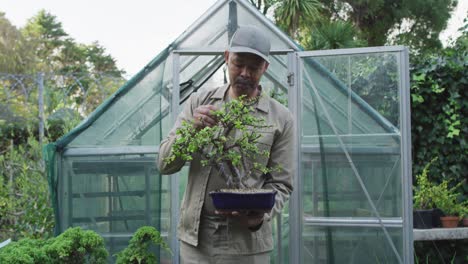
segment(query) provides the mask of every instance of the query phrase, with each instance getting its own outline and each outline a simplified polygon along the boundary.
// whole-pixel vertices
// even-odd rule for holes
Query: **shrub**
[[[162,238],[157,230],[153,227],[147,226],[143,226],[137,230],[130,241],[129,246],[121,252],[117,254],[117,264],[128,264],[135,263],[142,264],[157,263],[157,255],[151,252],[150,247],[153,244],[162,247],[165,251],[171,252],[168,246]]]
[[[1,249],[0,250],[0,263],[21,264],[51,263],[51,259],[47,255],[43,249],[44,246],[52,240],[41,240],[25,238],[17,242],[12,242],[7,246]]]
[[[87,263],[93,263],[97,264],[102,263],[107,263],[108,252],[105,248],[103,238],[93,231],[89,230],[84,231],[79,226],[74,228],[70,228],[56,238],[51,240],[52,242],[44,246],[44,250],[54,263],[68,263],[72,264]]]
[[[41,237],[46,238],[52,235],[53,221],[53,211],[49,199],[49,191],[41,156],[41,147],[38,141],[32,137],[28,137],[26,144],[16,146],[10,145],[5,153],[0,153],[0,239],[28,237],[36,238]]]
[[[59,264],[63,263],[72,264],[92,263],[94,264],[107,263],[108,253],[104,246],[104,242],[103,238],[93,231],[85,231],[78,227],[70,228],[56,238],[51,238],[46,240],[36,239],[23,239],[17,242],[13,242],[0,250],[0,263],[37,264],[44,263]]]
[[[452,46],[424,56],[416,57],[411,70],[411,109],[413,160],[413,175],[420,174],[428,161],[437,156],[438,160],[432,164],[431,168],[433,172],[429,180],[439,183],[446,179],[450,179],[454,182],[460,182],[465,178],[468,167],[466,160],[468,149],[467,145],[468,125],[468,99],[468,73],[467,69],[468,65],[468,35],[467,26],[461,29],[462,34]],[[468,193],[468,185],[466,181],[463,186],[465,198]]]
[[[425,166],[421,174],[416,175],[416,186],[412,189],[414,189],[414,194],[413,199],[414,205],[414,209],[421,209],[421,210],[434,208],[434,203],[433,199],[434,191],[434,184],[428,180],[428,176],[430,167],[437,158],[434,158]]]

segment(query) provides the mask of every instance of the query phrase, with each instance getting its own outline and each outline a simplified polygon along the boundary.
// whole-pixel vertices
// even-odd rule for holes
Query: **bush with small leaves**
[[[171,252],[168,246],[162,238],[157,230],[153,227],[147,226],[143,226],[137,230],[130,241],[129,246],[119,253],[117,255],[117,264],[142,264],[157,263],[157,257],[155,253],[151,252],[150,246],[153,244],[155,246],[159,246],[168,252]]]
[[[78,227],[70,228],[56,238],[51,238],[46,240],[36,239],[23,239],[17,242],[13,242],[0,250],[0,263],[37,264],[47,263],[56,264],[66,263],[69,264],[80,264],[84,263],[101,264],[107,263],[108,253],[104,246],[104,242],[103,238],[93,231],[85,231]]]
[[[49,256],[44,252],[43,247],[48,243],[50,243],[53,239],[46,240],[42,240],[26,238],[16,242],[12,242],[7,246],[0,249],[0,263],[21,264],[29,264],[50,263],[52,262]]]
[[[56,263],[68,263],[72,264],[85,263],[91,263],[96,264],[103,263],[107,263],[108,253],[104,245],[104,239],[94,231],[88,230],[84,230],[79,227],[73,227],[75,228],[70,228],[56,238],[50,243],[44,246],[44,249],[47,255]]]

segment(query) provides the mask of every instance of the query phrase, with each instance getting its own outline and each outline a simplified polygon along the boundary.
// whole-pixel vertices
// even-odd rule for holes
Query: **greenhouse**
[[[157,228],[171,247],[173,254],[160,250],[160,260],[166,263],[179,263],[176,230],[179,208],[187,177],[187,168],[172,176],[159,174],[155,161],[160,143],[168,133],[177,115],[190,95],[199,90],[223,85],[227,78],[223,54],[232,35],[239,26],[254,25],[269,35],[272,44],[271,63],[261,82],[262,86],[268,93],[289,107],[297,122],[297,174],[294,181],[294,191],[289,204],[274,221],[275,248],[271,254],[272,263],[413,263],[411,188],[410,122],[408,64],[407,48],[396,46],[318,51],[305,51],[248,2],[244,0],[219,0],[179,37],[68,134],[45,148],[56,221],[56,233],[60,233],[70,227],[78,226],[95,231],[104,237],[111,255],[124,248],[137,228],[148,224]]]

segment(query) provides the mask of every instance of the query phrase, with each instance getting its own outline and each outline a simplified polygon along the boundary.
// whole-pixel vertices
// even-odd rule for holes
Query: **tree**
[[[278,26],[289,34],[293,38],[297,39],[298,37],[297,33],[299,28],[302,23],[310,22],[313,18],[318,17],[321,6],[320,2],[317,0],[285,0],[279,2],[275,10],[275,19]]]
[[[57,19],[57,17],[41,9],[37,15],[28,20],[27,24],[22,31],[24,36],[32,45],[37,57],[36,70],[45,72],[76,73],[90,74],[91,73],[109,73],[117,77],[121,77],[124,71],[117,69],[116,62],[110,55],[107,55],[105,49],[97,42],[87,45],[78,43],[65,32],[61,23]]]
[[[117,67],[115,59],[110,55],[106,54],[106,50],[97,41],[89,45],[78,43],[65,32],[57,17],[41,9],[39,13],[30,19],[22,31],[25,37],[31,44],[36,54],[35,70],[39,72],[52,73],[57,76],[48,79],[46,86],[49,87],[47,96],[48,102],[46,113],[52,113],[60,109],[75,106],[74,108],[79,108],[79,112],[87,114],[93,110],[104,100],[103,95],[106,97],[122,84],[122,75],[125,73]],[[62,93],[65,86],[67,94]]]
[[[0,12],[0,72],[7,73],[24,73],[30,71],[34,60],[33,53],[31,47],[29,47],[28,43],[17,28],[12,25],[9,20],[5,17],[5,13]]]
[[[325,18],[321,18],[316,20],[315,24],[302,30],[300,35],[301,37],[300,43],[308,50],[337,49],[365,46],[366,42],[358,38],[359,34],[358,29],[354,27],[352,23],[340,20],[333,21]]]
[[[350,21],[358,28],[362,31],[364,37],[367,41],[369,46],[376,46],[383,45],[387,43],[394,43],[407,44],[416,49],[437,48],[442,46],[438,38],[440,32],[445,28],[450,17],[450,13],[457,4],[457,0],[414,0],[410,1],[400,0],[319,0],[326,11],[323,14],[331,18],[338,18],[342,20]]]
[[[195,155],[200,155],[202,166],[211,166],[215,168],[226,181],[226,185],[230,188],[240,189],[253,188],[248,181],[249,177],[256,173],[261,173],[265,175],[269,173],[281,169],[276,167],[268,167],[260,162],[248,163],[260,157],[268,158],[270,154],[269,150],[263,150],[259,147],[261,144],[259,140],[262,136],[261,130],[269,127],[263,118],[252,115],[253,107],[260,97],[250,98],[242,96],[237,99],[231,101],[223,105],[220,110],[214,111],[212,113],[217,121],[217,125],[210,127],[208,126],[202,129],[198,129],[190,122],[184,121],[180,127],[176,131],[178,138],[172,146],[171,156],[165,158],[165,162],[171,163],[178,159],[188,161],[192,161]]]
[[[274,10],[274,17],[277,25],[286,32],[293,38],[299,41],[301,45],[308,49],[326,49],[347,48],[361,46],[365,45],[365,41],[363,41],[359,38],[360,34],[358,29],[351,23],[340,19],[335,19],[329,16],[323,16],[322,13],[324,12],[323,5],[319,0],[308,0],[304,1],[294,0],[288,0],[284,1],[276,0],[251,0],[250,2],[259,10],[266,15],[270,10]]]
[[[267,15],[269,10],[277,4],[281,0],[250,0],[251,4],[253,5],[260,11],[265,15]]]
[[[21,30],[26,40],[30,42],[37,57],[36,66],[36,71],[46,71],[44,72],[52,71],[56,66],[57,56],[67,41],[68,34],[63,30],[61,22],[57,21],[57,18],[44,10],[41,10],[37,15],[28,20],[27,25]]]

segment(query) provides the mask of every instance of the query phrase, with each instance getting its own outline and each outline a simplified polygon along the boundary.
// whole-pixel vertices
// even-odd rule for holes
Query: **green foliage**
[[[96,42],[90,45],[87,45],[78,43],[65,32],[61,22],[56,19],[58,18],[45,10],[41,10],[33,17],[29,19],[26,25],[21,32],[26,40],[35,52],[35,71],[39,72],[82,73],[92,73],[103,72],[112,73],[116,76],[121,76],[124,72],[117,69],[115,61],[111,56],[105,54],[105,49]]]
[[[440,33],[446,26],[451,13],[457,2],[456,0],[414,0],[410,1],[398,0],[380,0],[376,1],[362,0],[341,0],[337,1],[327,0],[319,0],[323,5],[324,11],[321,13],[326,17],[351,22],[360,30],[369,46],[380,46],[389,42],[409,45],[413,49],[431,49],[442,47],[438,38]]]
[[[10,237],[16,238],[23,237],[47,237],[51,235],[53,226],[53,214],[49,199],[49,191],[47,182],[41,157],[41,147],[38,141],[31,137],[29,137],[24,145],[15,146],[11,145],[0,154],[0,240]]]
[[[468,55],[467,42],[468,34],[465,26],[462,30],[462,35],[452,46],[439,51],[422,56],[413,61],[411,72],[411,108],[413,164],[413,175],[420,174],[428,160],[434,157],[439,157],[432,165],[432,173],[428,180],[440,183],[445,179],[451,179],[452,183],[460,182],[465,179],[468,168],[466,161],[468,152],[467,143],[468,127],[467,123],[468,99],[468,73],[467,69],[468,63]],[[465,200],[468,192],[468,186],[465,181],[462,187]]]
[[[57,139],[71,131],[72,129],[78,125],[82,118],[77,112],[72,109],[68,108],[61,108],[56,111],[50,115],[47,119],[46,125],[45,130],[46,128],[47,136],[51,142],[56,141]]]
[[[153,227],[147,226],[143,226],[138,229],[133,236],[127,248],[117,254],[117,259],[116,263],[121,264],[142,264],[157,263],[157,256],[152,251],[150,247],[151,245],[158,246],[167,251],[171,253],[171,252],[168,246],[160,235],[160,233]]]
[[[97,41],[89,45],[78,43],[66,33],[60,21],[54,15],[44,10],[40,10],[34,17],[30,18],[24,28],[18,30],[5,18],[3,13],[0,13],[0,29],[6,33],[0,36],[0,66],[0,72],[6,73],[43,72],[47,73],[52,72],[66,75],[67,73],[82,74],[83,76],[74,76],[81,81],[83,89],[87,90],[86,80],[81,80],[85,76],[89,76],[99,73],[105,73],[114,77],[122,77],[123,71],[118,69],[114,58],[106,53],[106,50]],[[61,81],[66,84],[66,79]]]
[[[43,248],[44,246],[52,241],[52,239],[44,240],[26,238],[16,242],[12,242],[5,247],[0,249],[0,263],[21,264],[29,264],[50,263],[52,262],[50,258],[46,253]]]
[[[250,3],[261,12],[265,15],[267,15],[269,11],[270,10],[276,6],[282,0],[250,0]]]
[[[93,231],[89,230],[84,231],[79,226],[74,228],[70,228],[56,238],[52,239],[51,243],[44,246],[44,249],[47,255],[52,259],[54,263],[68,263],[72,264],[89,263],[107,263],[108,252],[105,248],[103,238]]]
[[[330,20],[323,17],[315,20],[310,27],[308,27],[302,32],[300,41],[306,50],[338,49],[343,48],[361,47],[366,45],[366,42],[359,38],[359,31],[351,22],[340,20]]]
[[[56,238],[51,238],[46,240],[36,239],[23,239],[18,242],[13,242],[0,250],[0,263],[37,264],[44,263],[59,264],[63,263],[74,264],[91,263],[96,264],[103,263],[107,263],[108,253],[104,246],[104,242],[103,238],[93,231],[85,231],[78,227],[70,228]]]
[[[32,50],[29,44],[19,30],[11,24],[9,20],[5,17],[5,13],[0,12],[0,72],[21,73],[25,73],[30,71],[32,67],[34,60],[34,55]]]
[[[287,94],[285,93],[281,90],[270,90],[269,95],[269,96],[277,101],[281,104],[285,106],[286,107],[288,107],[288,101]]]
[[[259,140],[262,136],[259,130],[268,128],[263,119],[253,115],[253,106],[259,98],[247,99],[242,95],[238,100],[233,100],[223,105],[221,109],[213,112],[213,114],[218,121],[218,125],[197,130],[190,122],[184,122],[181,127],[176,132],[178,136],[172,148],[171,156],[166,158],[166,162],[173,162],[175,159],[180,158],[186,161],[191,161],[196,153],[202,157],[202,165],[216,167],[225,178],[228,186],[232,186],[236,188],[243,188],[248,187],[244,182],[248,177],[252,171],[245,172],[247,160],[251,160],[259,156],[269,157],[269,151],[262,151],[259,147]],[[264,174],[279,168],[268,168],[258,163],[254,163],[253,169]]]
[[[275,0],[249,0],[252,4],[264,14],[268,14],[270,10],[274,10],[275,23],[293,38],[299,40],[303,46],[316,49],[354,47],[363,45],[380,46],[390,43],[410,46],[412,50],[420,51],[438,49],[442,47],[439,38],[440,32],[445,29],[452,12],[458,1],[454,0],[414,0],[410,1],[400,0],[341,0],[337,1],[327,0],[287,0],[283,1]]]
[[[413,201],[414,203],[414,209],[430,209],[434,208],[434,203],[433,199],[434,193],[434,184],[428,180],[428,176],[430,167],[438,158],[434,158],[425,166],[421,174],[416,175],[416,186],[413,187],[414,191]]]
[[[434,185],[433,196],[433,201],[436,207],[440,209],[448,216],[461,216],[465,213],[468,206],[468,200],[460,201],[459,197],[461,197],[461,193],[458,192],[459,187],[465,182],[461,182],[450,188],[448,185],[450,181],[445,180],[438,185]]]
[[[320,1],[316,0],[283,0],[278,3],[275,10],[275,16],[276,24],[293,38],[297,38],[298,29],[301,24],[305,24],[310,21],[316,16],[320,13],[321,6]]]
[[[421,174],[416,176],[416,183],[413,199],[415,209],[426,209],[439,208],[447,215],[458,215],[462,216],[465,214],[468,207],[468,201],[462,201],[461,197],[462,197],[461,193],[458,191],[465,182],[465,181],[460,182],[453,187],[449,187],[449,180],[443,180],[440,184],[436,184],[428,179],[429,171],[430,166],[438,159],[434,157],[424,168]]]

